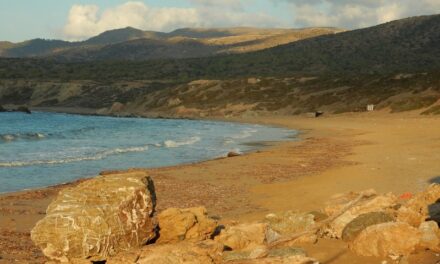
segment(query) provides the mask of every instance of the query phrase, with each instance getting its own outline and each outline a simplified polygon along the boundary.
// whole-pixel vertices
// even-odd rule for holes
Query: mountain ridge
[[[154,59],[140,61],[123,59],[115,60],[99,60],[83,62],[68,62],[51,59],[0,59],[0,104],[23,104],[46,107],[80,107],[97,109],[111,115],[114,103],[123,104],[128,114],[147,114],[153,116],[192,117],[279,113],[289,115],[321,110],[327,113],[339,113],[355,111],[365,111],[366,104],[374,104],[379,109],[388,109],[393,112],[421,110],[426,114],[440,114],[440,14],[404,19],[362,29],[305,39],[267,49],[238,54],[219,54],[214,57]],[[217,40],[227,44],[227,40]]]
[[[266,39],[264,43],[258,47],[253,46],[250,51],[258,50],[271,47],[305,38],[312,37],[324,34],[333,34],[342,31],[341,29],[331,28],[282,29],[264,29],[247,27],[233,28],[184,28],[175,30],[168,33],[152,31],[145,31],[130,27],[120,29],[116,29],[107,31],[83,41],[73,42],[61,40],[54,40],[34,39],[18,43],[4,42],[0,42],[6,44],[0,45],[0,57],[22,58],[39,57],[52,57],[56,59],[77,61],[84,60],[93,60],[98,58],[105,59],[118,59],[118,57],[113,57],[112,54],[104,51],[106,57],[102,58],[103,54],[99,54],[101,49],[107,50],[112,46],[122,47],[121,43],[127,43],[127,47],[125,47],[125,57],[136,58],[140,60],[153,59],[149,56],[137,56],[134,51],[129,51],[130,45],[133,41],[140,40],[145,40],[146,44],[150,41],[162,41],[162,45],[169,50],[171,45],[178,43],[177,39],[198,41],[197,46],[183,57],[198,57],[202,56],[196,51],[203,44],[205,50],[209,48],[212,52],[203,56],[212,56],[224,52],[225,46],[253,40]],[[238,50],[231,50],[230,53],[235,53],[248,52],[249,50],[245,48]],[[176,54],[182,47],[178,45],[170,52]],[[162,58],[178,58],[183,56],[162,56]],[[150,49],[149,45],[145,45],[142,50]],[[78,54],[78,59],[73,55]],[[271,37],[275,41],[270,41]],[[120,50],[115,52],[119,54]],[[88,55],[92,57],[87,59]],[[155,49],[150,52],[154,53]]]

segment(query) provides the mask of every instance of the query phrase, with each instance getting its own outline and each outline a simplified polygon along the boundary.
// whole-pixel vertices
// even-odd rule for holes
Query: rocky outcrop
[[[216,221],[208,217],[207,214],[206,208],[202,207],[198,207],[196,208],[181,209],[173,208],[167,209],[160,213],[157,217],[160,229],[158,243],[172,243],[179,242],[184,240],[189,241],[200,241],[208,239],[214,232],[217,226]]]
[[[271,249],[266,246],[259,246],[249,251],[227,251],[223,252],[223,261],[231,261],[246,260],[263,258],[286,258],[295,256],[306,257],[306,252],[302,249],[297,247],[293,247],[273,248]]]
[[[376,256],[380,257],[397,256],[404,256],[409,255],[415,251],[417,246],[420,244],[421,236],[421,232],[415,228],[406,223],[400,222],[390,223],[386,223],[370,226],[363,230],[350,245],[351,250],[355,252],[357,255],[364,256]]]
[[[437,223],[433,221],[427,221],[429,222],[424,222],[419,226],[419,230],[421,233],[421,238],[419,246],[424,249],[429,249],[435,252],[440,252],[440,231]]]
[[[208,240],[195,243],[187,242],[186,241],[172,244],[163,244],[159,245],[155,244],[147,246],[135,252],[124,253],[107,261],[107,264],[128,264],[130,263],[143,264],[208,264],[221,263],[221,254],[223,250],[223,245],[212,240]]]
[[[0,107],[0,112],[6,112],[7,111],[1,104]]]
[[[141,253],[136,263],[139,264],[148,264],[152,263],[159,264],[173,264],[188,263],[199,264],[219,263],[221,258],[221,253],[223,250],[223,245],[214,241],[210,240],[208,241],[200,242],[195,244],[189,243],[171,244],[160,246],[146,247]]]
[[[390,214],[382,212],[373,212],[360,215],[346,225],[343,230],[342,235],[342,239],[345,241],[350,241],[354,239],[359,233],[369,226],[375,225],[383,223],[390,222],[394,221],[394,218]]]
[[[235,250],[241,250],[245,251],[248,250],[252,250],[259,246],[264,245],[266,240],[266,233],[268,229],[268,225],[261,223],[256,223],[252,224],[242,224],[234,226],[229,226],[222,230],[219,235],[215,237],[215,240],[223,244],[230,249]]]
[[[259,259],[247,260],[235,262],[232,263],[236,264],[318,264],[320,263],[316,260],[312,258],[303,256],[291,256],[289,257],[283,257],[263,258]]]
[[[391,193],[384,195],[376,195],[372,191],[370,197],[361,201],[354,206],[347,210],[341,215],[336,218],[329,226],[330,227],[324,231],[330,237],[337,238],[341,238],[344,228],[352,221],[359,216],[363,214],[375,212],[385,212],[393,209],[397,204],[397,197]],[[351,201],[356,194],[348,194],[342,199],[338,198],[339,202],[330,205],[326,207],[325,211],[331,216],[338,212],[342,208],[349,202]]]
[[[20,106],[15,110],[18,112],[26,113],[27,114],[31,114],[31,111],[28,107],[24,106]]]
[[[400,208],[399,208],[397,217],[399,221],[409,222],[412,226],[417,227],[423,222],[428,219],[440,222],[440,184],[432,184],[423,192],[416,194],[410,199]]]
[[[279,214],[272,214],[266,215],[265,220],[268,224],[269,229],[266,234],[266,240],[270,243],[283,236],[308,231],[314,229],[316,225],[315,220],[315,216],[310,213],[303,213],[291,211],[289,211]],[[308,235],[302,236],[292,242],[314,243],[317,239],[316,233]]]
[[[300,232],[314,228],[315,224],[314,218],[315,218],[313,214],[303,213],[291,211],[289,211],[279,214],[272,214],[266,215],[265,220],[269,225],[271,229],[282,235],[295,233]]]
[[[324,211],[305,213],[293,211],[268,215],[258,223],[243,223],[224,226],[218,226],[216,221],[208,216],[207,211],[204,207],[182,209],[172,208],[162,211],[155,219],[153,215],[155,204],[154,186],[149,177],[142,171],[134,171],[122,174],[112,173],[81,183],[76,187],[63,190],[48,208],[46,217],[38,223],[32,231],[32,239],[42,249],[44,254],[53,260],[64,262],[91,264],[95,261],[106,260],[108,264],[136,263],[175,264],[206,264],[229,263],[233,264],[286,263],[307,264],[318,263],[315,259],[309,258],[304,250],[297,247],[299,242],[315,242],[319,239],[343,238],[354,253],[360,256],[373,257],[389,257],[396,259],[412,254],[417,250],[428,250],[440,253],[440,232],[437,222],[429,220],[440,197],[439,185],[432,185],[424,192],[412,196],[406,200],[398,199],[392,194],[378,195],[372,190],[362,192],[339,195],[331,199]],[[153,238],[157,238],[152,245],[145,244]]]
[[[153,183],[145,173],[138,172],[134,173],[116,174],[98,177],[84,182],[75,187],[62,190],[57,197],[49,206],[45,218],[38,222],[31,233],[31,237],[35,244],[40,247],[45,255],[51,259],[63,262],[76,258],[94,260],[104,260],[121,251],[140,247],[155,237],[155,220],[152,216],[155,208],[155,195]]]

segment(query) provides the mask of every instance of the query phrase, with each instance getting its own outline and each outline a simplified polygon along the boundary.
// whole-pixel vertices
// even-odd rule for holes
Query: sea
[[[105,170],[121,170],[131,168],[149,168],[192,163],[225,156],[231,151],[243,153],[255,151],[263,146],[257,142],[269,142],[291,140],[295,139],[296,131],[282,128],[258,125],[227,122],[171,119],[125,118],[65,114],[59,113],[36,112],[29,114],[14,112],[0,113],[0,193],[5,193],[54,185],[68,182],[81,178],[94,176]]]

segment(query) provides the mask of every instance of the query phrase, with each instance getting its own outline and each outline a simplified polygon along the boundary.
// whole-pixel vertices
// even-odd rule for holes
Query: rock
[[[1,104],[0,107],[0,112],[6,112],[7,111]]]
[[[418,227],[425,219],[427,217],[423,214],[405,206],[401,206],[397,211],[397,220],[401,222],[405,222],[409,224],[414,227]]]
[[[139,250],[131,250],[123,252],[120,253],[107,259],[105,263],[108,264],[117,264],[134,263],[138,260],[141,252],[141,249],[137,249]]]
[[[303,249],[295,247],[287,247],[285,248],[279,248],[271,249],[269,252],[267,257],[280,257],[299,256],[306,256],[306,252]]]
[[[241,154],[236,152],[231,151],[231,152],[228,153],[227,156],[228,157],[230,158],[233,157],[241,156]]]
[[[349,245],[350,249],[358,255],[363,256],[375,256],[379,257],[396,256],[405,256],[410,254],[415,251],[417,245],[419,245],[421,238],[421,232],[415,228],[406,223],[400,222],[391,222],[370,226],[363,230]]]
[[[290,257],[275,257],[269,258],[255,259],[249,260],[235,261],[231,263],[238,264],[319,264],[319,262],[315,259],[303,256],[292,256]]]
[[[119,102],[114,102],[116,103],[113,103],[110,109],[110,112],[113,113],[117,113],[121,112],[125,109],[125,105]]]
[[[314,221],[316,222],[320,222],[327,219],[328,217],[328,215],[320,211],[310,211],[312,212],[307,213],[313,215],[314,217]]]
[[[265,217],[265,222],[267,222],[269,228],[266,234],[266,240],[270,243],[278,239],[283,236],[302,232],[310,230],[314,228],[316,224],[314,220],[315,216],[312,214],[295,212],[293,211],[288,211],[278,215],[276,214],[270,214]],[[297,242],[308,243],[312,243],[316,242],[317,238],[315,234],[303,236],[291,242],[293,243]]]
[[[29,114],[31,114],[31,112],[29,108],[24,106],[21,106],[16,109],[17,112],[21,112]]]
[[[201,241],[210,238],[217,226],[217,222],[207,216],[207,210],[203,207],[199,207],[197,208],[181,209],[171,208],[163,211],[157,216],[160,229],[158,243],[173,243],[185,240],[192,241]]]
[[[251,251],[226,251],[221,255],[223,256],[222,261],[223,259],[223,262],[233,261],[240,260],[246,260],[250,259],[250,257]]]
[[[139,264],[200,264],[221,263],[221,254],[223,250],[223,244],[215,242],[211,240],[201,241],[203,242],[191,243],[186,241],[175,244],[154,245],[143,248],[139,256],[139,259],[134,263]],[[128,262],[120,262],[120,264],[124,264]]]
[[[440,184],[432,184],[423,192],[416,194],[403,205],[398,211],[397,217],[399,221],[403,221],[417,227],[423,222],[428,219],[440,222],[440,203],[438,202],[440,199]]]
[[[265,217],[265,222],[267,222],[270,228],[278,233],[282,235],[292,234],[309,230],[313,229],[315,226],[314,215],[305,213],[301,213],[292,211],[288,211],[278,215],[274,214],[270,214]]]
[[[338,194],[334,195],[326,202],[326,206],[324,210],[324,213],[329,216],[332,216],[338,213],[343,209],[346,204],[357,198],[360,194],[359,192],[350,192],[348,193]],[[370,189],[363,192],[363,193],[367,193],[367,192],[371,195],[367,198],[372,198],[377,196],[377,194],[375,190],[374,189]]]
[[[370,213],[362,214],[357,217],[347,224],[343,230],[342,235],[342,239],[345,241],[351,241],[356,238],[357,235],[363,230],[369,226],[375,225],[383,223],[390,222],[394,221],[394,218],[390,215],[386,213],[382,212],[372,212]]]
[[[275,258],[279,257],[286,258],[294,256],[301,256],[305,257],[306,253],[303,249],[294,247],[277,248],[269,250],[266,246],[257,246],[254,250],[250,251],[227,251],[223,252],[223,261],[247,260],[252,259],[263,258],[267,257],[268,258]]]
[[[420,225],[419,229],[421,233],[420,247],[424,248],[425,249],[429,249],[435,252],[440,252],[440,233],[439,228],[437,223],[433,221],[427,221],[429,222],[424,222]]]
[[[155,205],[155,195],[153,181],[143,172],[134,172],[132,173],[116,174],[97,177],[79,184],[75,187],[62,190],[54,201],[48,207],[45,218],[39,221],[31,232],[31,237],[34,242],[49,259],[65,262],[74,258],[88,259],[94,261],[104,260],[121,251],[142,246],[155,237],[156,220],[152,217]]]
[[[250,250],[249,258],[252,259],[262,258],[266,257],[269,253],[269,248],[267,246],[263,245],[255,247],[251,252]]]
[[[245,251],[248,250],[252,250],[257,247],[264,244],[266,236],[266,232],[268,228],[267,224],[259,223],[253,224],[242,224],[240,225],[227,227],[226,229],[221,230],[220,234],[214,238],[215,240],[223,244],[227,247],[233,250],[241,250]]]
[[[354,220],[357,217],[362,214],[373,212],[380,212],[393,211],[397,204],[397,197],[390,193],[389,194],[383,195],[374,196],[359,202],[356,206],[352,207],[340,216],[335,219],[324,232],[327,236],[335,238],[342,238],[342,233],[347,224]],[[339,203],[336,207],[340,208],[339,211],[334,209],[334,205],[332,209],[326,208],[326,212],[330,214],[330,215],[335,214],[344,208],[345,204],[339,205]]]

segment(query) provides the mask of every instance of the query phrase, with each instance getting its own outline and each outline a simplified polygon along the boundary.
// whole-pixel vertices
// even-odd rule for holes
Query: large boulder
[[[423,192],[419,193],[415,195],[404,204],[398,211],[397,217],[399,221],[403,221],[408,223],[415,227],[417,227],[423,222],[428,219],[440,222],[440,184],[432,184]]]
[[[222,230],[219,235],[215,237],[215,240],[223,244],[227,247],[233,250],[240,250],[244,251],[251,250],[255,249],[255,248],[265,244],[266,240],[266,233],[268,228],[267,224],[263,223],[256,223],[252,224],[242,224],[234,226],[229,226]]]
[[[359,233],[369,226],[375,225],[383,223],[390,222],[394,221],[394,217],[387,213],[383,212],[372,212],[370,213],[362,214],[357,217],[346,225],[342,233],[342,239],[345,241],[351,241],[356,238]]]
[[[48,258],[66,263],[70,259],[79,258],[97,261],[104,260],[120,251],[140,247],[155,237],[155,231],[156,225],[153,216],[155,205],[155,195],[153,181],[143,172],[116,174],[97,177],[79,184],[75,187],[63,189],[49,206],[45,218],[38,222],[31,232],[31,237],[34,242]]]
[[[207,216],[207,210],[203,207],[199,207],[195,208],[181,209],[173,208],[167,209],[160,213],[157,217],[160,230],[159,233],[160,235],[157,243],[172,243],[179,242],[183,240],[192,241],[200,241],[208,239],[214,232],[217,226],[217,222]]]
[[[379,257],[396,256],[407,256],[414,252],[421,240],[421,232],[415,228],[406,223],[400,222],[389,222],[368,227],[359,234],[354,241],[351,242],[349,246],[352,251],[361,256],[375,256]]]
[[[269,244],[284,236],[303,232],[312,230],[316,227],[315,218],[314,214],[308,213],[303,213],[292,211],[288,211],[278,214],[269,214],[265,216],[265,222],[268,223],[268,230],[266,234],[266,239]],[[307,243],[308,242],[316,243],[317,237],[315,233],[310,235],[306,235],[292,241],[292,243],[299,242]]]
[[[341,215],[331,222],[328,228],[324,230],[325,234],[330,237],[335,238],[341,238],[344,228],[352,221],[359,216],[363,214],[374,212],[388,212],[394,211],[394,209],[398,204],[398,198],[393,194],[389,193],[384,195],[372,195],[367,198],[362,200],[354,206],[350,208]],[[334,205],[327,206],[325,210],[330,216],[339,214],[344,207],[355,198],[351,198],[341,202]],[[358,195],[352,196],[354,197]]]
[[[289,211],[279,214],[272,214],[266,215],[265,220],[269,225],[271,229],[282,235],[292,234],[309,230],[314,228],[316,224],[314,220],[315,216],[312,214],[295,212],[293,211]]]

